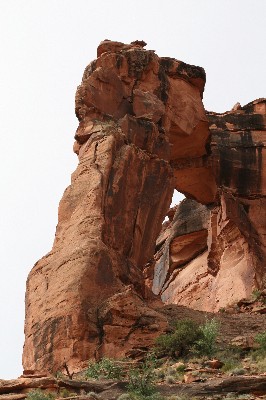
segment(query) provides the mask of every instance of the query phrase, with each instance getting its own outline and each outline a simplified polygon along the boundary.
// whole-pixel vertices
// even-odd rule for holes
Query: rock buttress
[[[185,305],[199,310],[216,311],[236,303],[241,299],[250,297],[254,289],[266,289],[266,150],[266,99],[259,99],[243,107],[239,106],[231,111],[223,114],[208,113],[211,135],[211,154],[207,162],[212,168],[217,188],[216,203],[205,205],[186,199],[179,206],[171,223],[160,235],[157,241],[153,282],[153,291],[160,295],[164,302]]]
[[[85,366],[88,359],[104,355],[110,357],[135,356],[148,349],[154,343],[154,338],[166,328],[166,319],[150,307],[145,299],[150,296],[144,286],[143,271],[145,265],[152,259],[158,234],[170,203],[176,182],[172,165],[181,165],[184,158],[189,158],[191,165],[206,157],[209,138],[208,123],[201,100],[205,81],[205,70],[168,58],[159,58],[154,52],[143,50],[143,42],[137,42],[127,45],[117,42],[103,41],[98,48],[98,58],[86,68],[76,95],[76,114],[80,122],[75,137],[74,151],[78,154],[79,164],[72,176],[71,185],[67,188],[59,205],[59,215],[54,244],[51,252],[35,264],[27,279],[25,334],[23,364],[25,369],[56,371],[61,369],[64,362],[75,371]],[[186,190],[194,196],[193,187]],[[206,202],[213,198],[212,192]]]

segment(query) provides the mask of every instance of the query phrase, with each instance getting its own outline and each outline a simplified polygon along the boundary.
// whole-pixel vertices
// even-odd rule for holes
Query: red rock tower
[[[105,355],[110,356],[130,356],[147,349],[166,326],[166,319],[148,305],[143,276],[143,268],[153,257],[156,239],[169,206],[175,187],[204,203],[214,202],[216,194],[216,186],[210,165],[206,162],[209,137],[208,122],[202,102],[205,79],[205,70],[170,58],[159,58],[155,52],[143,49],[145,43],[140,41],[127,45],[117,42],[103,41],[98,48],[97,59],[86,68],[76,95],[76,114],[80,122],[75,137],[74,151],[79,156],[79,164],[72,176],[72,183],[66,190],[60,203],[56,236],[52,250],[35,264],[28,277],[26,299],[25,339],[23,363],[25,369],[57,371],[65,361],[73,369],[81,369],[89,358]]]

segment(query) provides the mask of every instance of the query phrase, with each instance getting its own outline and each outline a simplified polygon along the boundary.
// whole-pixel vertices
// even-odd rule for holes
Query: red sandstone
[[[160,58],[152,50],[144,50],[144,41],[135,41],[129,45],[105,40],[98,48],[98,58],[86,68],[76,95],[76,114],[80,122],[75,137],[74,151],[79,156],[79,164],[60,203],[57,230],[52,250],[35,264],[28,277],[26,299],[25,342],[23,357],[24,368],[28,370],[53,371],[60,370],[66,361],[71,370],[78,370],[85,366],[89,358],[130,356],[138,357],[153,345],[155,338],[167,328],[166,317],[155,308],[155,298],[150,289],[168,303],[184,304],[203,310],[216,310],[251,294],[254,287],[263,288],[265,284],[265,145],[265,100],[259,100],[225,114],[206,113],[202,103],[205,80],[205,70],[170,58]],[[161,226],[170,204],[174,187],[189,197],[171,215],[172,221],[160,234]]]

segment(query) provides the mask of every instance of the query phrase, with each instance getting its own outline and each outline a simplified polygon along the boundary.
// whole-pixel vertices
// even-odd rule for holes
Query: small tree
[[[156,388],[155,384],[156,376],[154,370],[156,362],[152,355],[148,355],[145,361],[137,368],[132,369],[129,373],[129,378],[128,391],[134,396],[138,399],[148,399],[152,396],[156,394]]]
[[[171,333],[159,336],[156,341],[156,346],[159,353],[173,357],[178,356],[182,356],[188,353],[191,349],[196,340],[199,340],[201,336],[201,332],[198,325],[194,321],[187,319],[183,319],[185,320],[180,320],[175,323],[173,332]]]
[[[102,358],[100,361],[96,362],[90,361],[85,373],[86,378],[90,378],[97,379],[101,378],[106,379],[120,379],[123,373],[122,369],[119,365],[118,366],[114,360],[106,358]]]
[[[45,393],[47,392],[40,390],[42,389],[37,389],[30,391],[27,395],[27,399],[32,400],[54,400],[56,396],[55,394],[51,393]]]
[[[214,319],[210,319],[212,320],[207,320],[204,324],[199,327],[200,333],[200,337],[195,343],[195,348],[197,352],[201,355],[205,355],[209,357],[214,355],[214,354],[217,349],[216,340],[217,342],[217,337],[219,330],[219,323]]]

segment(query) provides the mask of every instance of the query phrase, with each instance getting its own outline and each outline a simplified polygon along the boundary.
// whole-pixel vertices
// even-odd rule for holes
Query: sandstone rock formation
[[[167,325],[166,318],[152,308],[145,299],[151,296],[144,284],[143,269],[153,257],[156,239],[161,229],[161,225],[171,201],[174,187],[204,203],[213,202],[216,197],[217,189],[209,158],[210,138],[208,123],[201,100],[205,82],[205,70],[170,58],[159,58],[153,51],[143,50],[145,42],[137,41],[129,45],[105,40],[98,48],[98,58],[86,68],[76,95],[76,114],[80,122],[75,137],[74,151],[78,154],[79,164],[72,176],[71,185],[67,188],[59,205],[59,214],[55,240],[51,252],[36,263],[28,277],[26,299],[25,341],[23,357],[24,369],[57,371],[66,361],[72,370],[82,368],[91,357],[137,355],[148,348]],[[202,246],[204,233],[197,246]]]
[[[177,209],[173,218],[167,229],[162,232],[157,240],[157,249],[153,283],[153,293],[160,294],[163,302],[181,304],[201,310],[216,311],[251,296],[253,289],[265,289],[266,277],[266,151],[266,99],[259,99],[243,107],[239,105],[229,112],[222,114],[208,113],[211,135],[211,155],[206,162],[212,166],[217,187],[216,203],[204,205],[188,199],[184,200]]]
[[[85,366],[89,358],[130,356],[139,358],[154,342],[154,338],[167,328],[167,318],[160,310],[160,298],[166,303],[184,305],[201,310],[216,311],[251,295],[254,288],[265,289],[266,236],[265,99],[259,99],[243,107],[238,102],[231,111],[223,114],[205,113],[202,101],[205,79],[204,69],[169,58],[160,58],[151,50],[145,50],[145,41],[136,41],[128,45],[106,40],[98,46],[97,57],[86,69],[76,95],[76,114],[80,122],[75,135],[74,150],[80,160],[60,203],[55,240],[51,252],[36,263],[28,277],[26,299],[25,341],[23,357],[23,365],[26,370],[55,371],[63,368],[65,362],[73,372]],[[170,204],[174,188],[188,196],[176,209],[169,212],[170,222],[162,224]]]

